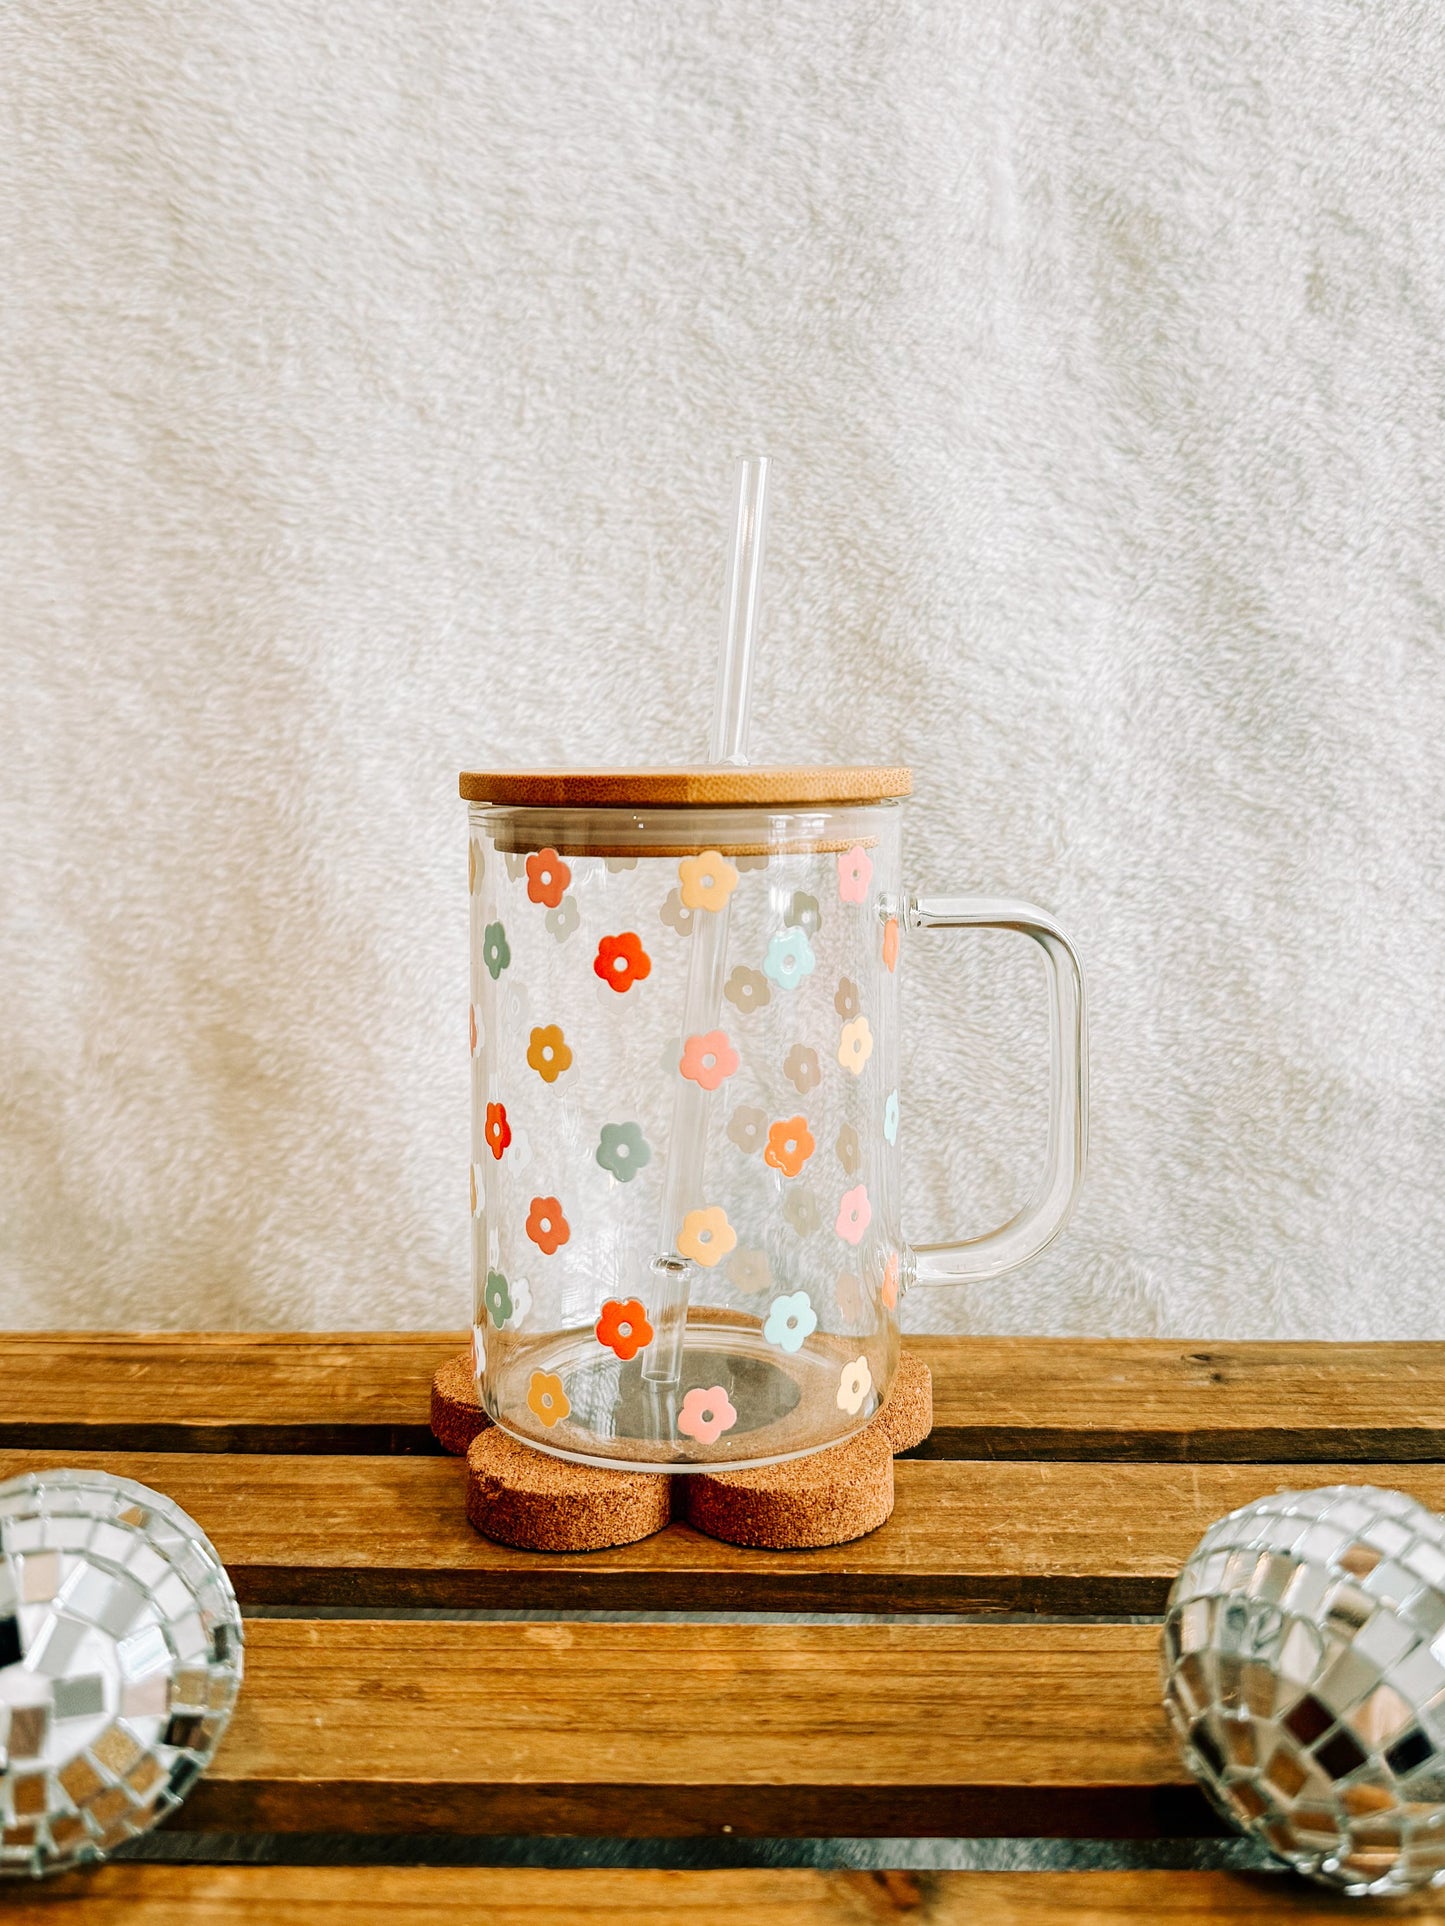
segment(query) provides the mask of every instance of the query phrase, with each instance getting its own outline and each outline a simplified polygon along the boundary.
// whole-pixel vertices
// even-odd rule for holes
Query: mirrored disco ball
[[[1207,1530],[1171,1590],[1163,1641],[1165,1706],[1188,1763],[1217,1807],[1298,1870],[1354,1894],[1400,1892],[1445,1880],[1445,1520],[1398,1491],[1345,1486],[1261,1498]]]
[[[100,1473],[59,1471],[0,1482],[0,1872],[38,1874],[96,1858],[151,1826],[182,1800],[211,1757],[227,1724],[242,1674],[242,1625],[233,1590],[215,1551],[195,1523],[171,1501],[135,1482]]]

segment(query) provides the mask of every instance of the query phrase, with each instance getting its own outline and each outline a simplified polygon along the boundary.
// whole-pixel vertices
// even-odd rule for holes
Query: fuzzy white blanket
[[[1444,14],[1417,0],[1066,0],[875,0],[505,1],[479,8],[426,0],[11,0],[0,12],[0,667],[0,1320],[15,1326],[458,1326],[466,1317],[465,827],[454,779],[466,763],[688,759],[704,744],[731,462],[763,448],[779,468],[755,749],[766,759],[912,759],[911,856],[918,887],[1026,892],[1056,909],[1085,947],[1093,991],[1093,1170],[1072,1230],[1038,1266],[976,1292],[908,1304],[915,1326],[1196,1336],[1445,1336],[1445,684],[1441,402],[1445,389]],[[1035,964],[1004,938],[915,949],[907,1201],[912,1235],[979,1228],[1020,1201],[1041,1150],[1042,1006]]]

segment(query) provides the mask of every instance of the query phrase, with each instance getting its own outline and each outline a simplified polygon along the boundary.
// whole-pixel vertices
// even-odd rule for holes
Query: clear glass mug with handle
[[[901,837],[906,768],[709,768],[642,771],[477,772],[460,779],[470,812],[472,1130],[471,1219],[475,1352],[481,1401],[493,1420],[518,1439],[564,1458],[621,1468],[743,1467],[775,1463],[837,1443],[867,1423],[887,1397],[898,1354],[898,1304],[910,1288],[988,1279],[1035,1256],[1065,1225],[1083,1173],[1087,1116],[1084,982],[1074,947],[1045,911],[1004,899],[912,896],[903,885]],[[1050,1119],[1044,1172],[1031,1202],[1006,1226],[962,1241],[910,1245],[899,1222],[900,986],[910,945],[924,931],[1010,929],[1036,942],[1044,960],[1051,1017]]]

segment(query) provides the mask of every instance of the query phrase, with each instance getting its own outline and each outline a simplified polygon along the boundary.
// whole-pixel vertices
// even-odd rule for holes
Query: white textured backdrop
[[[454,1325],[466,1319],[465,827],[454,779],[463,763],[688,759],[704,744],[731,462],[763,448],[778,467],[756,750],[775,759],[912,758],[911,855],[917,886],[1030,892],[1075,929],[1092,970],[1094,1157],[1071,1232],[1031,1272],[909,1311],[958,1328],[1226,1335],[1445,1335],[1445,749],[1445,213],[1445,15],[1424,0],[1065,0],[922,4],[537,0],[10,0],[0,12],[0,644],[0,1319],[11,1325]],[[915,946],[905,1136],[911,1233],[977,1228],[1019,1202],[1040,1149],[1042,1006],[1035,965],[1001,938]]]

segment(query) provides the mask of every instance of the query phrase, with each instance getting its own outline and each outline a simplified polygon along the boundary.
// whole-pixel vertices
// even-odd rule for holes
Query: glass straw
[[[739,463],[709,762],[745,765],[764,548],[769,464],[766,457],[752,457]],[[654,1341],[642,1352],[643,1378],[658,1385],[676,1385],[680,1377],[693,1265],[677,1251],[677,1239],[686,1213],[705,1204],[703,1192],[708,1094],[697,1083],[679,1076],[676,1081],[672,1125],[669,1137],[657,1255],[651,1264],[657,1287],[653,1293]],[[725,901],[717,911],[695,911],[684,1008],[683,1039],[719,1028],[731,902]]]

